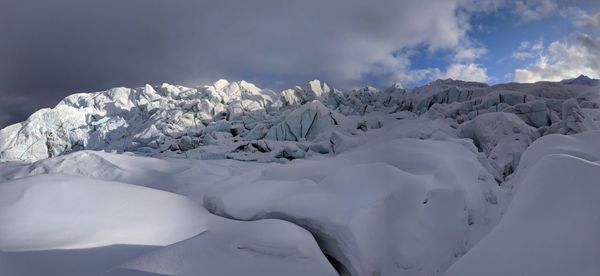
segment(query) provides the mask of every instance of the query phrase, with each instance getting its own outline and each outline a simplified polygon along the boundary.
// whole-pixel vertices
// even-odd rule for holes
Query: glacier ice
[[[223,80],[199,88],[167,84],[130,88],[121,87],[94,93],[79,93],[66,97],[57,106],[36,111],[25,121],[0,129],[0,275],[64,275],[76,270],[86,275],[195,275],[200,271],[213,275],[484,275],[597,275],[600,269],[595,262],[597,251],[596,176],[598,172],[600,104],[598,81],[583,77],[560,82],[514,83],[491,85],[447,79],[408,90],[397,84],[383,90],[367,87],[343,91],[318,80],[277,93],[248,83]],[[47,259],[57,268],[50,272]]]
[[[0,161],[34,161],[83,149],[128,152],[149,156],[181,158],[229,158],[241,160],[273,161],[284,158],[282,151],[290,151],[291,143],[304,150],[304,154],[292,154],[293,158],[335,152],[335,140],[349,141],[364,131],[381,127],[387,115],[408,112],[420,116],[448,118],[450,125],[467,123],[486,113],[494,112],[513,113],[527,125],[536,129],[541,136],[553,133],[576,133],[597,128],[595,121],[599,116],[597,87],[585,82],[568,82],[525,84],[503,84],[491,86],[480,83],[449,80],[439,80],[409,91],[396,84],[383,91],[368,87],[343,92],[317,80],[309,82],[306,88],[298,87],[283,91],[280,97],[274,92],[244,81],[234,82],[219,80],[213,84],[195,88],[166,84],[155,87],[148,85],[138,88],[114,88],[103,92],[74,94],[65,98],[55,107],[38,111],[25,121],[0,130]],[[262,142],[272,140],[286,143]]]

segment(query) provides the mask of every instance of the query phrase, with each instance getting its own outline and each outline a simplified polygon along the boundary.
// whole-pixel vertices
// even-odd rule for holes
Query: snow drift
[[[600,265],[597,260],[600,255],[600,239],[597,234],[600,229],[600,217],[597,211],[600,207],[597,199],[600,195],[600,186],[597,181],[600,177],[600,165],[567,155],[553,154],[540,159],[529,171],[502,220],[487,236],[453,266],[445,275],[597,275],[600,270]]]
[[[71,249],[95,247],[117,244],[166,245],[197,235],[207,229],[205,219],[201,216],[203,210],[192,201],[182,196],[147,188],[120,183],[56,174],[43,174],[0,184],[0,249],[7,251],[24,251],[58,249]]]

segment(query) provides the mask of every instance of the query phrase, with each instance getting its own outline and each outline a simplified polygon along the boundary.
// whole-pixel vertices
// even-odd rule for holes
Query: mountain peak
[[[561,83],[565,84],[584,85],[594,86],[595,85],[600,85],[600,80],[596,79],[593,79],[585,75],[582,74],[577,77],[578,78],[568,79],[561,81]]]

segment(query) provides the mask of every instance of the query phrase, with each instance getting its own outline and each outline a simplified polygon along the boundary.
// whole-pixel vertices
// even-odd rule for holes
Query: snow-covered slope
[[[242,222],[223,219],[213,222],[209,231],[196,237],[153,251],[128,261],[108,271],[103,275],[138,275],[146,273],[153,275],[253,275],[257,276],[268,275],[304,275],[327,276],[338,275],[319,250],[318,246],[309,232],[293,224],[279,220],[264,220],[248,222]]]
[[[493,85],[442,79],[408,91],[397,84],[383,91],[370,87],[343,92],[318,81],[283,91],[280,95],[245,82],[221,81],[195,89],[165,84],[159,87],[117,88],[102,92],[70,95],[54,108],[37,111],[27,121],[0,129],[0,275],[66,275],[70,274],[93,275],[321,275],[566,275],[597,275],[600,269],[593,261],[600,255],[595,234],[599,229],[596,207],[600,130],[599,88],[596,81],[582,77],[568,81]],[[68,261],[78,255],[80,262]]]
[[[262,172],[258,178],[249,183],[241,184],[237,178],[229,181],[216,191],[204,196],[208,208],[219,214],[240,219],[249,220],[264,218],[277,218],[291,221],[311,231],[322,244],[322,249],[343,264],[345,268],[354,275],[399,275],[432,274],[445,268],[481,238],[498,220],[504,194],[484,167],[478,163],[476,153],[453,140],[433,141],[413,139],[400,139],[390,143],[363,146],[333,159],[321,160],[317,163],[309,161],[300,161],[285,165],[275,165]],[[303,176],[291,181],[289,175]]]
[[[445,275],[589,275],[597,275],[600,271],[600,239],[597,234],[600,230],[600,216],[597,211],[600,207],[598,199],[600,195],[600,165],[596,162],[600,155],[587,141],[593,136],[596,145],[600,135],[597,131],[578,135],[572,139],[562,136],[558,136],[534,143],[535,149],[526,151],[529,168],[521,167],[519,172],[525,175],[520,181],[519,188],[505,215],[497,226],[479,243],[453,266],[449,270]],[[590,161],[578,157],[577,148],[583,149],[589,146],[590,150],[586,154]]]
[[[322,254],[310,233],[294,224],[278,220],[264,220],[253,222],[243,222],[220,218],[209,213],[199,204],[183,196],[115,181],[109,181],[69,174],[48,174],[44,173],[0,183],[0,265],[0,275],[72,275],[73,271],[79,271],[84,275],[96,275],[111,270],[108,275],[130,275],[137,271],[176,275],[194,275],[199,271],[211,275],[230,275],[242,273],[246,275],[335,275],[335,271]],[[142,255],[122,266],[127,259],[110,262],[105,260],[107,255],[117,255],[134,245],[156,246],[141,250]],[[117,158],[116,162],[127,170],[127,165],[140,166],[151,160],[134,158],[130,159]],[[79,263],[69,262],[69,252],[75,249],[82,254],[92,255],[92,259]],[[83,155],[78,162],[91,164],[90,155]],[[44,270],[48,261],[55,262],[57,267]],[[103,177],[115,179],[119,172],[114,171]],[[30,259],[26,252],[42,252]],[[78,163],[71,163],[62,167],[76,168]],[[223,266],[225,260],[235,265]],[[40,270],[31,269],[39,264]],[[116,245],[125,245],[120,247],[109,248]]]
[[[85,203],[101,212],[118,213],[140,209],[150,214],[167,211],[162,204],[146,204],[142,193],[132,195],[117,189],[107,194],[126,199],[134,198],[123,211],[103,207],[102,194],[85,185],[70,187],[79,183],[129,183],[181,194],[223,217],[261,222],[268,218],[288,221],[311,232],[319,243],[320,247],[340,271],[347,271],[355,275],[368,275],[376,273],[416,275],[444,270],[491,229],[498,219],[506,196],[506,190],[498,186],[489,172],[478,160],[485,160],[468,141],[440,136],[437,141],[403,138],[386,142],[367,142],[336,157],[301,159],[284,164],[260,164],[226,160],[157,159],[98,152],[82,151],[30,164],[20,164],[2,176],[11,181],[0,183],[0,187],[13,187],[21,182],[46,184],[44,178],[69,176],[60,181],[65,189],[54,189],[50,186],[49,198],[32,198],[23,204],[7,199],[6,216],[0,216],[1,224],[10,225],[11,233],[18,233],[24,226],[19,222],[22,217],[31,218],[31,213],[49,214],[47,208],[38,208],[59,195],[64,204],[70,206],[71,212],[59,211],[69,207],[56,206],[56,216],[61,221],[39,221],[35,223],[64,230],[56,233],[79,231],[84,235],[99,237],[103,230],[101,223],[91,223],[80,226],[79,216],[85,216],[94,221],[102,216],[77,206]],[[270,267],[248,258],[250,268],[242,265],[218,268],[222,263],[245,250],[231,248],[239,236],[250,235],[256,231],[243,228],[235,232],[214,226],[214,216],[197,210],[193,219],[183,218],[183,212],[170,218],[185,225],[162,221],[153,215],[143,218],[180,231],[196,219],[203,223],[192,229],[209,232],[189,241],[156,251],[115,271],[123,272],[130,269],[188,276],[202,267],[218,266],[214,269],[222,275],[249,270],[249,274],[262,275]],[[252,249],[248,254],[283,256],[281,271],[293,272],[298,267],[299,275],[326,273],[329,266],[313,266],[325,258],[323,253],[303,249],[304,254],[279,252],[278,247],[294,235],[282,232],[281,237],[271,234],[263,238],[268,245],[258,245],[258,253]],[[40,229],[25,238],[37,245],[55,239]],[[134,219],[124,215],[124,226],[137,227]],[[301,269],[310,259],[314,270],[309,273]],[[185,259],[188,255],[196,257],[207,253],[203,260]],[[98,194],[95,201],[87,199],[85,193]],[[131,234],[124,233],[120,243],[127,243]],[[221,248],[217,256],[206,249]],[[205,240],[217,234],[219,241]],[[380,140],[386,140],[387,133],[380,133]],[[80,228],[70,229],[69,221]],[[227,225],[243,226],[229,221]],[[102,238],[102,242],[111,244],[110,240]],[[296,244],[307,244],[306,238]],[[173,259],[173,254],[184,256]],[[131,185],[121,184],[125,188]]]
[[[43,174],[0,184],[0,246],[3,251],[24,251],[58,249],[72,249],[104,246],[114,244],[167,245],[194,236],[207,230],[205,219],[201,214],[203,210],[192,201],[182,196],[126,184],[58,174]]]

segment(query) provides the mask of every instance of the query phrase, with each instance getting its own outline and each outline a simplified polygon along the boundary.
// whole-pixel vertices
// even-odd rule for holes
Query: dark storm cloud
[[[314,78],[322,78],[340,86],[352,85],[374,70],[383,75],[407,67],[407,60],[392,53],[410,45],[425,45],[432,48],[454,47],[464,38],[469,22],[456,11],[458,6],[471,0],[371,1],[350,0],[320,1],[313,0],[293,1],[242,0],[224,1],[149,0],[60,0],[50,1],[4,0],[0,3],[0,126],[19,120],[40,107],[53,105],[66,95],[76,92],[100,90],[115,86],[134,86],[167,82],[192,85],[203,84],[221,78],[250,80],[258,84],[278,88],[277,84],[296,85]]]
[[[120,85],[136,85],[149,81],[165,79],[182,80],[173,70],[177,60],[170,59],[166,51],[169,29],[174,27],[163,10],[164,3],[159,1],[128,1],[126,6],[118,3],[121,1],[89,1],[83,0],[33,1],[7,0],[0,3],[0,125],[24,119],[30,113],[40,107],[54,105],[63,97],[78,90],[93,90]],[[186,10],[177,11],[174,6],[171,10],[177,17]],[[144,5],[153,7],[145,10]]]

